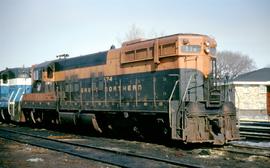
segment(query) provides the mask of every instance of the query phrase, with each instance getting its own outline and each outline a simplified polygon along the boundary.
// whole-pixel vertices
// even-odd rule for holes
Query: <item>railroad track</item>
[[[262,139],[266,139],[270,140],[270,122],[259,122],[245,121],[241,121],[240,124],[240,135],[244,137],[251,138]]]
[[[11,140],[16,141],[20,143],[26,143],[31,145],[40,147],[60,152],[68,154],[82,158],[96,161],[116,166],[125,167],[185,167],[203,167],[203,166],[185,162],[177,160],[172,160],[165,158],[156,157],[126,152],[118,151],[101,147],[98,147],[90,145],[85,145],[72,142],[68,142],[56,139],[52,139],[47,137],[19,131],[13,128],[0,128],[0,137]]]
[[[268,157],[270,158],[270,147],[263,147],[255,146],[240,144],[230,143],[231,144],[222,148],[215,148],[215,150],[218,150],[232,153],[248,155],[252,155]]]

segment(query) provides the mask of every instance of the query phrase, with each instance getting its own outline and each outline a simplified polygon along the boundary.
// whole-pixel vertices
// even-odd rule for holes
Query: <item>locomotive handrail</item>
[[[170,127],[172,127],[172,116],[171,105],[171,101],[176,88],[177,84],[180,83],[179,78],[175,83],[173,89],[171,93],[168,101],[169,105],[169,115]],[[186,96],[187,92],[189,88],[189,86],[191,82],[191,79],[197,74],[192,74],[189,79],[188,83],[183,96],[180,102],[179,107],[177,111],[178,112],[181,108],[183,102]],[[183,119],[183,116],[182,117]]]
[[[171,101],[177,85],[179,82],[179,78],[175,83],[172,91],[168,101],[169,103],[169,115],[170,127],[172,127],[172,118],[171,120],[172,116],[171,118],[172,113],[171,110]]]
[[[17,111],[21,111],[21,104],[23,97],[23,96],[25,93],[25,91],[23,91],[21,95],[19,100],[18,107],[19,110]]]
[[[181,122],[182,128],[180,129],[184,129],[184,124],[185,126],[184,120],[185,122],[184,117],[186,118],[187,117],[183,115],[186,115],[184,113],[184,109],[183,104],[187,94],[187,92],[189,88],[189,86],[193,77],[197,74],[195,73],[191,75],[188,82],[184,93],[180,103],[179,107],[177,111],[178,114],[180,110],[183,109],[181,120]]]
[[[195,73],[191,75],[189,79],[188,83],[183,96],[181,100],[180,105],[181,105],[185,98],[188,90],[189,88],[190,82],[191,84],[191,79],[197,74]]]
[[[9,115],[11,115],[10,108],[10,104],[12,97],[14,93],[14,92],[13,90],[9,98],[8,102],[7,106],[8,104],[8,111]]]
[[[19,88],[16,93],[13,99],[11,100],[14,100],[9,102],[10,104],[11,106],[12,104],[12,115],[10,111],[9,112],[10,116],[14,116],[15,114],[15,106],[16,100],[20,92],[20,90],[23,88]]]
[[[172,129],[172,138],[176,139],[180,138],[178,134],[177,136],[177,131],[178,129],[182,129],[183,130],[185,126],[185,121],[186,117],[184,111],[181,114],[181,119],[178,118],[179,114],[179,113],[183,108],[183,104],[192,79],[196,74],[191,74],[186,87],[185,90],[185,91],[182,97],[179,101],[178,108],[173,111],[172,107],[172,103],[171,103],[173,96],[173,95],[178,84],[180,85],[180,77],[181,76],[177,75],[179,77],[177,81],[176,80],[173,89],[171,93],[168,102],[169,100],[169,122],[170,126]],[[184,135],[183,133],[181,136],[181,139],[183,139]],[[174,112],[175,114],[172,113]],[[175,117],[177,118],[172,118]],[[174,76],[176,76],[175,74]],[[185,116],[185,120],[184,118]]]

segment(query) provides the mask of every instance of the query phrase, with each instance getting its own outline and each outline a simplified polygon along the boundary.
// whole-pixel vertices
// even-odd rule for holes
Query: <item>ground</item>
[[[64,168],[85,168],[89,167],[94,168],[108,168],[113,166],[93,161],[90,161],[85,159],[81,159],[70,155],[52,151],[46,149],[33,146],[27,144],[23,144],[8,140],[0,138],[0,167],[3,168],[47,168],[51,167]]]
[[[269,150],[266,151],[268,155],[264,156],[256,155],[256,151],[247,149],[250,154],[240,154],[224,151],[222,146],[216,146],[199,144],[187,147],[185,143],[181,145],[177,142],[162,144],[143,142],[131,140],[107,138],[103,137],[87,136],[76,134],[71,134],[46,130],[47,129],[31,129],[40,135],[46,136],[55,139],[60,139],[64,141],[80,143],[81,144],[89,144],[94,146],[132,153],[171,159],[204,166],[205,167],[246,167],[250,168],[257,167],[270,167]],[[111,165],[84,159],[58,152],[25,144],[18,143],[7,139],[0,138],[0,168],[25,168],[29,167],[34,168],[46,168],[50,167],[65,168],[82,168],[86,167],[103,168],[112,167]],[[266,141],[264,142],[247,142],[254,146],[270,147],[270,141]],[[27,128],[17,128],[23,130],[30,130]],[[238,140],[238,144],[244,144],[239,141]],[[228,148],[230,146],[224,146],[224,148]]]

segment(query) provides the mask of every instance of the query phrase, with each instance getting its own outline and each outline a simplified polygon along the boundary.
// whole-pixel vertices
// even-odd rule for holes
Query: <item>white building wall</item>
[[[269,121],[270,118],[267,114],[267,87],[264,85],[258,85],[238,84],[233,86],[235,87],[234,88],[232,93],[234,98],[234,102],[238,112],[238,116],[240,120],[265,120]]]
[[[266,86],[260,85],[236,85],[235,88],[236,95],[235,96],[235,104],[237,108],[241,109],[256,110],[260,109],[262,110],[266,110],[266,94],[267,94],[266,90]]]

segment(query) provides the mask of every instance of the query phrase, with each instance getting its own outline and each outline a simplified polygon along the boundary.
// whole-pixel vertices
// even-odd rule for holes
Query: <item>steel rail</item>
[[[178,161],[180,160],[172,160],[156,157],[144,155],[118,151],[101,147],[97,147],[92,145],[87,145],[79,144],[72,142],[68,142],[49,138],[37,135],[26,133],[19,132],[17,131],[0,128],[0,137],[16,141],[22,143],[28,143],[28,144],[56,151],[65,153],[82,158],[88,159],[112,165],[123,167],[146,167],[150,164],[155,167],[170,167],[174,165],[178,166],[189,167],[202,167],[204,166]],[[86,148],[95,152],[88,153],[90,152],[85,153],[77,150],[76,147]],[[9,134],[5,133],[9,131]],[[14,136],[17,134],[18,136]],[[99,153],[104,153],[102,154]]]
[[[231,147],[235,147],[231,149],[227,148],[214,148],[214,150],[216,150],[228,152],[240,154],[251,155],[261,156],[268,157],[270,158],[269,148],[255,147],[251,146],[239,145],[231,144],[230,143]],[[251,151],[251,149],[255,150],[259,150],[262,152],[257,152]],[[246,148],[247,150],[248,151],[243,151],[243,148]],[[242,150],[238,150],[240,149],[242,148]],[[264,152],[265,151],[267,152]]]
[[[250,121],[240,121],[240,135],[244,137],[258,139],[270,139],[270,122],[251,121]]]
[[[243,148],[256,149],[261,150],[265,150],[270,151],[270,147],[266,147],[256,146],[247,145],[241,144],[232,144],[232,143],[229,145],[236,147]]]

